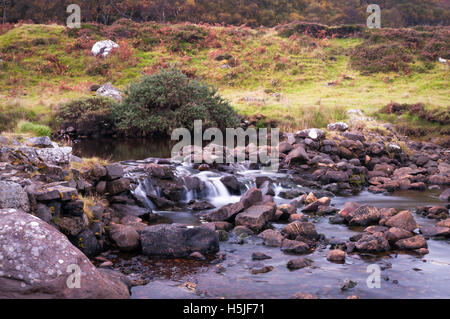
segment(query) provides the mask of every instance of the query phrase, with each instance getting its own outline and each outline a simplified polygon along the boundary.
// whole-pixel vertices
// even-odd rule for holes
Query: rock
[[[283,205],[279,205],[277,209],[281,211],[283,214],[291,216],[290,215],[296,214],[297,210],[293,205],[289,204],[281,204]]]
[[[341,286],[341,290],[344,291],[351,289],[355,287],[356,287],[357,283],[358,282],[355,282],[347,278],[348,279],[345,279]]]
[[[46,137],[34,137],[28,138],[25,142],[26,145],[31,147],[42,148],[53,148],[53,146],[52,142],[48,136],[44,136]]]
[[[281,249],[283,252],[297,254],[302,254],[309,253],[310,251],[310,246],[307,244],[301,241],[294,240],[284,239],[281,246]]]
[[[129,179],[125,178],[121,178],[116,180],[108,182],[107,185],[106,189],[110,196],[111,195],[116,195],[129,190],[130,185],[131,183]]]
[[[126,252],[136,250],[139,246],[139,235],[135,229],[131,226],[126,226],[119,224],[111,224],[110,229],[110,236],[119,249]]]
[[[225,176],[220,179],[220,180],[228,189],[231,193],[235,194],[240,192],[240,185],[236,177],[232,175],[228,175],[230,176]]]
[[[77,216],[83,216],[84,212],[84,202],[81,200],[77,200],[75,201],[70,201],[66,202],[63,208],[63,213],[64,215]]]
[[[244,206],[241,202],[237,202],[237,203],[225,205],[217,210],[210,213],[206,216],[207,220],[214,222],[217,221],[228,221],[232,222],[235,218],[237,214],[238,214],[244,210]]]
[[[428,248],[427,242],[426,241],[424,237],[420,235],[400,240],[395,243],[395,247],[402,250],[414,250],[422,248]]]
[[[94,44],[91,50],[92,54],[95,56],[101,55],[103,57],[107,57],[111,52],[114,48],[119,48],[118,44],[111,40],[102,40],[104,41],[99,41]]]
[[[290,298],[293,299],[305,299],[305,300],[309,299],[313,300],[315,299],[319,299],[319,297],[315,295],[304,293],[296,293]]]
[[[442,185],[449,185],[450,183],[450,178],[442,175],[433,175],[428,178],[428,182],[429,184]]]
[[[130,298],[129,288],[122,280],[118,280],[110,274],[104,273],[95,268],[85,255],[84,255],[69,242],[67,238],[50,225],[31,215],[15,209],[0,210],[0,254],[3,258],[0,274],[0,298],[52,298],[59,299],[63,298],[78,299],[104,299]],[[81,275],[80,280],[80,288],[69,288],[68,283],[74,283],[72,277],[77,266]]]
[[[358,226],[366,226],[370,225],[377,224],[381,218],[381,214],[379,213],[378,209],[372,206],[366,206],[366,205],[358,208],[351,214],[347,216],[347,220],[349,221],[349,225]]]
[[[267,273],[273,270],[275,268],[272,266],[264,266],[264,267],[257,269],[253,269],[252,268],[251,273],[254,275],[258,274]]]
[[[348,124],[347,124],[343,122],[339,122],[335,123],[329,124],[327,126],[327,130],[336,131],[338,131],[343,132],[348,130],[349,128]]]
[[[306,267],[310,267],[313,263],[310,259],[305,258],[301,257],[302,258],[291,259],[293,260],[288,261],[287,266],[288,269],[293,270],[301,269]]]
[[[385,234],[385,238],[390,242],[394,243],[399,240],[402,239],[408,238],[413,236],[413,233],[404,229],[395,227],[391,227]]]
[[[86,256],[91,257],[92,257],[100,253],[101,249],[100,245],[95,235],[90,229],[86,229],[79,234],[75,237],[74,243]]]
[[[48,223],[51,221],[52,217],[52,213],[49,207],[43,204],[39,203],[36,205],[35,216]]]
[[[337,249],[333,250],[332,250],[327,253],[327,257],[326,257],[328,261],[338,263],[345,263],[345,260],[346,254],[344,251]]]
[[[259,237],[262,238],[265,245],[273,247],[280,247],[284,238],[282,234],[276,230],[268,229],[259,234]]]
[[[390,246],[388,241],[383,237],[383,234],[379,233],[375,233],[377,234],[364,234],[355,244],[355,249],[356,249],[361,252],[377,253],[381,252],[388,251],[390,250]]]
[[[262,260],[271,259],[273,258],[263,253],[259,252],[256,252],[252,254],[252,260]]]
[[[124,175],[124,171],[122,165],[116,163],[114,164],[110,164],[105,166],[106,172],[106,176],[108,180],[116,180],[122,178]]]
[[[71,157],[72,153],[72,148],[70,147],[59,147],[57,148],[46,148],[38,149],[40,148],[35,149],[36,154],[38,158],[39,158],[44,162],[48,164],[61,165],[68,165],[70,162]]]
[[[186,257],[195,252],[199,252],[203,254],[214,253],[219,250],[219,240],[216,232],[205,227],[199,227],[187,226],[179,224],[173,224],[169,225],[159,225],[146,227],[141,233],[141,240],[142,250],[144,254],[150,257],[156,256],[165,257]]]
[[[248,208],[241,213],[236,216],[235,223],[237,225],[246,226],[251,229],[257,232],[262,231],[269,221],[271,221],[275,213],[275,207],[272,205],[255,205]]]
[[[448,202],[450,201],[450,188],[447,188],[440,196],[439,198],[441,201]]]
[[[355,131],[351,131],[353,132],[346,132],[342,134],[344,137],[348,139],[353,141],[357,141],[364,142],[366,140],[363,134],[360,133]]]
[[[450,218],[446,218],[448,219],[441,221],[436,224],[437,227],[445,227],[450,228]]]
[[[397,153],[395,154],[402,153],[402,148],[398,145],[393,143],[389,143],[387,147],[388,151],[388,152],[393,153]]]
[[[301,145],[297,145],[292,151],[291,150],[287,156],[286,155],[285,161],[289,167],[291,164],[298,163],[302,164],[307,162],[309,161],[309,157],[305,150]]]
[[[317,201],[317,199],[313,192],[309,193],[306,197],[304,201],[305,204],[308,205],[312,203]]]
[[[206,260],[205,256],[199,252],[195,252],[189,255],[190,258],[195,260],[202,261]]]
[[[126,216],[134,216],[147,221],[151,219],[152,215],[152,211],[146,208],[143,208],[138,206],[122,204],[115,204],[111,205],[111,207],[116,214],[121,218],[123,218]]]
[[[385,225],[391,227],[395,227],[403,229],[410,232],[414,231],[418,226],[414,218],[410,212],[408,211],[403,211],[390,218],[386,221]]]
[[[13,208],[22,210],[26,212],[30,211],[30,207],[29,200],[27,194],[21,186],[17,183],[4,181],[0,181],[0,209]]]
[[[262,201],[262,191],[256,188],[250,188],[241,198],[240,202],[244,208],[242,209],[246,209]]]
[[[78,193],[77,189],[60,185],[55,185],[49,184],[40,188],[39,186],[36,190],[31,190],[30,193],[35,197],[37,201],[45,202],[57,200],[62,201],[67,201],[76,200],[78,197]]]
[[[313,241],[318,240],[319,236],[314,225],[314,224],[306,222],[295,221],[287,225],[283,228],[282,233],[287,235],[290,238],[295,239],[302,238],[307,241]]]
[[[279,153],[282,154],[286,154],[290,152],[293,148],[291,144],[288,142],[280,142],[278,148],[279,146]]]
[[[237,226],[233,229],[233,233],[238,236],[238,237],[243,238],[253,235],[254,233],[252,230],[245,226]]]
[[[54,223],[58,226],[61,232],[67,236],[75,237],[76,236],[86,229],[88,225],[88,220],[86,216],[87,215],[84,215],[80,217],[65,217],[65,216],[54,219]]]
[[[323,139],[325,136],[325,135],[324,131],[316,128],[312,128],[310,129],[306,129],[299,131],[295,134],[296,137],[303,138],[309,138],[316,141],[317,140]]]

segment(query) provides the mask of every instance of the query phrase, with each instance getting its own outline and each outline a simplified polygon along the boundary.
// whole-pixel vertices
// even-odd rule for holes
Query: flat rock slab
[[[45,187],[37,190],[34,194],[37,201],[49,201],[56,200],[67,201],[74,200],[78,198],[78,191],[74,188],[72,188],[60,185],[55,185],[57,186]]]

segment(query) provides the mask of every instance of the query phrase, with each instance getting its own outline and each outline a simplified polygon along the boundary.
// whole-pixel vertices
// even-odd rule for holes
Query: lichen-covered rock
[[[0,210],[0,258],[1,262],[0,275],[0,298],[72,298],[76,299],[83,298],[89,299],[112,298],[130,298],[129,289],[125,283],[112,277],[108,274],[98,271],[87,258],[69,242],[67,238],[53,227],[36,217],[16,209]],[[73,288],[75,269],[79,270],[80,288]]]
[[[29,201],[27,194],[24,190],[19,184],[12,182],[0,181],[0,209],[9,208],[14,208],[21,209],[28,212],[30,208]]]
[[[59,147],[55,148],[36,148],[35,151],[37,155],[40,160],[46,163],[58,165],[66,165],[70,163],[72,152],[72,148],[70,147]]]

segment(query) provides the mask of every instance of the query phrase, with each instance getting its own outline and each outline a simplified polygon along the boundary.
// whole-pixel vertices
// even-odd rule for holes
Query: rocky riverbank
[[[121,262],[120,254],[131,254],[141,258],[183,258],[220,264],[225,258],[221,248],[222,244],[232,242],[243,244],[248,236],[259,237],[266,246],[277,247],[286,255],[307,255],[319,249],[328,249],[326,260],[341,264],[352,254],[399,252],[426,255],[429,238],[450,238],[450,229],[448,209],[450,177],[449,150],[430,143],[416,142],[397,136],[387,125],[382,132],[350,129],[346,123],[333,123],[326,130],[312,129],[283,135],[279,148],[281,164],[278,174],[245,174],[260,169],[262,164],[211,164],[181,165],[170,160],[150,158],[146,160],[108,163],[97,160],[83,160],[72,155],[70,147],[60,147],[47,138],[33,138],[22,141],[0,136],[0,235],[2,260],[8,260],[0,270],[0,297],[61,297],[74,298],[129,297],[129,286],[143,284],[151,280],[139,263]],[[381,195],[400,190],[422,191],[440,188],[442,205],[419,207],[412,211],[383,208],[349,202],[338,209],[332,199],[337,195],[353,195],[365,189]],[[359,234],[337,242],[318,232],[315,225],[316,219],[328,219],[331,225],[344,225],[361,230]],[[70,264],[86,265],[87,290],[72,290],[63,285],[69,275],[64,267]],[[168,222],[161,212],[188,212],[200,220],[199,226]],[[286,266],[291,269],[307,267],[309,261],[302,256],[288,260]],[[140,275],[127,277],[113,272],[114,267],[129,275],[129,269],[140,269]],[[247,160],[254,153],[267,150],[249,145],[246,149]],[[434,221],[425,227],[418,225],[415,215]],[[269,272],[274,268],[252,269],[257,274]],[[235,154],[235,150],[225,150],[223,154]],[[284,200],[283,204],[277,203],[276,197]],[[266,257],[255,253],[255,259]],[[274,222],[283,226],[273,227]]]

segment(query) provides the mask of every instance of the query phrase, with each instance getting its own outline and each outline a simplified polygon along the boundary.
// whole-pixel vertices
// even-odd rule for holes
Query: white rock
[[[122,100],[122,96],[121,92],[110,83],[106,83],[97,90],[96,93],[98,95],[106,97],[109,97],[115,100],[120,101]]]
[[[100,54],[104,57],[107,57],[114,48],[118,48],[119,46],[118,44],[113,41],[109,40],[104,40],[95,43],[91,51],[94,56],[96,56]]]
[[[440,59],[438,59],[440,63],[447,63],[447,60],[440,57],[438,58]]]

